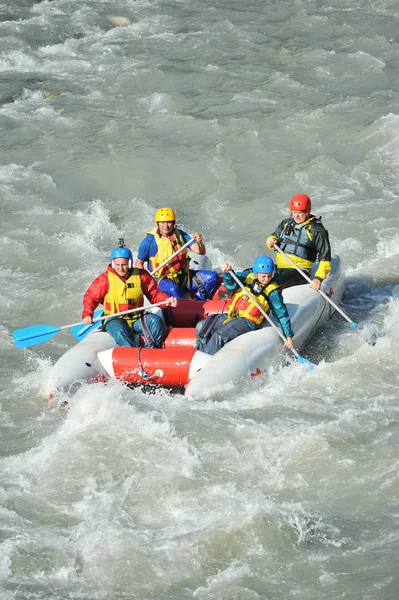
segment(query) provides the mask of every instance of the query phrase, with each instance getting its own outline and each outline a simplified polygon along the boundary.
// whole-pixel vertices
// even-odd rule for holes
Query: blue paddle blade
[[[47,325],[36,325],[20,329],[13,332],[13,336],[14,342],[17,348],[23,348],[42,343],[49,339],[58,332],[60,331],[60,327],[58,327]]]
[[[307,365],[310,369],[312,369],[316,368],[317,365],[316,365],[309,360],[299,355],[296,356],[298,357],[296,357],[299,363]]]
[[[80,324],[72,328],[71,332],[77,341],[81,341],[89,334],[101,327],[101,322],[97,322],[89,325]],[[93,318],[94,320],[99,318],[103,315],[103,311],[104,310],[100,309],[94,312]]]

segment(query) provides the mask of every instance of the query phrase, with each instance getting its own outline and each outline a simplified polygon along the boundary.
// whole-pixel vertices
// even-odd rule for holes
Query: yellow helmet
[[[176,216],[175,212],[172,208],[164,207],[166,208],[161,208],[156,211],[155,219],[156,223],[160,222],[160,221],[164,222],[169,221],[176,221]]]

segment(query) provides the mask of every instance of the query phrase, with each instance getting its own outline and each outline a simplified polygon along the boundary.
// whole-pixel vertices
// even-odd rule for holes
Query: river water
[[[0,156],[1,250],[0,395],[0,600],[116,600],[131,599],[260,600],[314,599],[397,600],[399,593],[398,360],[399,310],[399,69],[398,2],[391,0],[246,0],[120,0],[113,2],[58,0],[33,4],[31,0],[16,0],[0,6]],[[329,231],[332,245],[345,264],[346,286],[342,307],[363,329],[353,330],[341,316],[334,316],[302,353],[319,365],[311,373],[294,363],[203,403],[163,392],[152,396],[116,384],[83,386],[65,408],[45,405],[43,389],[52,365],[74,342],[68,330],[45,343],[18,351],[11,340],[14,329],[40,323],[62,325],[79,321],[83,291],[106,266],[110,251],[122,236],[135,253],[159,206],[174,206],[182,229],[202,232],[213,266],[229,261],[238,269],[249,266],[256,255],[267,252],[264,239],[288,212],[289,198],[299,192],[308,193]]]

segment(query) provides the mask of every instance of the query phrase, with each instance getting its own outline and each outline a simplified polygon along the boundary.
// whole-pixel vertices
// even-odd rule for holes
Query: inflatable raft
[[[198,321],[211,314],[227,312],[228,299],[202,301],[185,299],[180,300],[177,307],[168,309],[168,332],[162,349],[117,347],[112,337],[101,330],[91,333],[64,354],[54,365],[47,384],[47,393],[50,398],[59,390],[72,393],[80,384],[117,379],[135,386],[148,386],[179,391],[193,398],[208,398],[216,391],[242,380],[248,380],[260,374],[272,363],[281,363],[288,352],[274,328],[267,324],[261,329],[244,334],[229,342],[215,355],[211,356],[195,349],[195,326]],[[334,310],[331,304],[306,284],[283,290],[283,296],[289,312],[294,333],[295,348],[299,351],[331,316]],[[338,255],[332,258],[332,271],[322,285],[321,290],[338,305],[343,293],[345,282],[343,267]],[[165,318],[163,311],[155,307],[152,311]]]

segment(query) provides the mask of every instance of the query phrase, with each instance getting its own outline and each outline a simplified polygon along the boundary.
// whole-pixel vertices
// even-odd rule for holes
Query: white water
[[[0,597],[9,600],[100,600],[180,598],[242,600],[320,599],[395,600],[398,596],[398,448],[399,222],[398,3],[391,1],[288,2],[221,0],[78,2],[58,0],[36,4],[23,0],[0,6],[0,154],[1,250],[0,397]],[[365,327],[357,333],[336,315],[305,351],[320,366],[311,374],[294,364],[204,403],[164,394],[149,396],[119,384],[84,386],[65,408],[50,408],[43,403],[43,384],[53,363],[74,341],[68,332],[60,333],[44,344],[18,351],[11,340],[14,329],[39,323],[62,325],[79,321],[82,296],[90,281],[105,268],[110,250],[122,235],[135,252],[160,205],[176,207],[179,225],[189,232],[202,231],[214,266],[228,260],[241,269],[266,250],[263,240],[286,214],[291,195],[308,192],[330,233],[333,248],[345,261],[347,280],[343,309]],[[130,26],[115,28],[106,15],[128,17]],[[378,336],[375,346],[365,343],[372,332]]]

